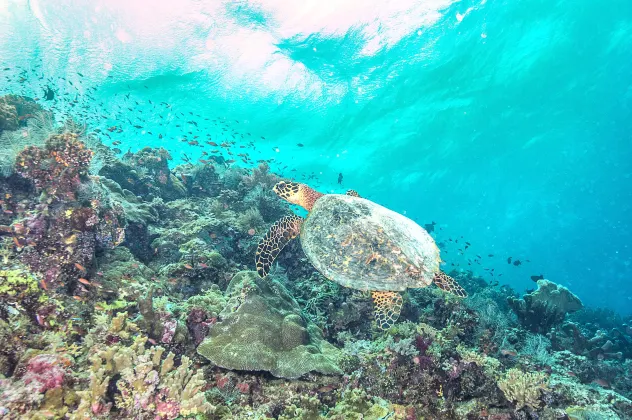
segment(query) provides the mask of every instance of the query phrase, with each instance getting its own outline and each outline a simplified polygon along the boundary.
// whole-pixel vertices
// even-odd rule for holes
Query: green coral
[[[333,420],[378,420],[387,418],[395,420],[399,417],[394,415],[395,411],[393,406],[386,401],[380,398],[372,398],[363,390],[357,388],[344,392],[341,400],[330,410],[325,418]]]
[[[548,390],[548,376],[541,372],[526,373],[517,368],[512,368],[506,372],[503,378],[498,381],[498,386],[508,400],[514,402],[518,410],[524,407],[529,407],[537,410],[540,406],[540,400],[541,390]]]
[[[482,368],[486,375],[497,380],[500,378],[500,372],[501,364],[498,359],[488,356],[477,349],[469,349],[460,344],[455,348],[464,363],[473,363]]]
[[[220,313],[226,305],[227,301],[217,285],[213,285],[209,289],[204,291],[201,295],[196,295],[189,298],[182,304],[180,305],[180,309],[184,314],[188,314],[190,310],[195,308],[204,309],[207,313],[209,317],[218,317]]]
[[[234,276],[226,291],[230,301],[220,315],[222,320],[212,327],[207,338],[198,348],[198,353],[220,367],[231,369],[251,371],[267,371],[278,377],[289,378],[297,378],[311,371],[327,374],[342,374],[336,363],[339,353],[337,349],[323,339],[322,334],[316,326],[305,321],[300,315],[300,307],[283,286],[275,281],[261,279],[256,272],[243,271]]]
[[[7,302],[16,301],[21,301],[28,298],[36,297],[39,302],[44,302],[48,299],[45,293],[41,293],[37,278],[36,278],[25,270],[15,269],[10,270],[0,270],[0,300]]]

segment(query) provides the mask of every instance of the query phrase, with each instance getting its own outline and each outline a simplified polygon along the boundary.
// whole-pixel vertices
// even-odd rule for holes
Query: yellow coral
[[[541,390],[548,390],[548,376],[541,372],[526,373],[516,368],[511,368],[498,383],[498,386],[508,400],[515,402],[517,410],[527,406],[534,409],[540,408],[540,403],[539,399]]]

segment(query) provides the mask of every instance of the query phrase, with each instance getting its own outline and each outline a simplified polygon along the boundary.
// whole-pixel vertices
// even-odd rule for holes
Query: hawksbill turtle
[[[347,287],[371,292],[378,326],[386,330],[398,319],[403,300],[400,292],[410,288],[423,288],[433,283],[442,289],[460,297],[467,297],[466,291],[451,277],[441,271],[439,250],[429,233],[410,219],[360,196],[357,192],[350,190],[345,194],[323,194],[304,184],[282,181],[273,186],[273,191],[282,198],[305,209],[309,212],[305,219],[296,215],[286,216],[274,223],[258,244],[256,255],[256,270],[262,278],[267,276],[275,259],[287,243],[298,236],[305,254],[317,270],[329,279]]]

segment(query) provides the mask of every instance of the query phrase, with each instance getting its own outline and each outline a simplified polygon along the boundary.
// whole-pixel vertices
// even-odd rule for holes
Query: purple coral
[[[172,342],[175,335],[176,330],[177,326],[177,320],[168,319],[163,322],[163,323],[164,328],[162,333],[161,342],[166,343],[168,343],[167,344]]]
[[[193,337],[196,346],[200,344],[204,339],[209,331],[209,327],[216,322],[215,318],[209,320],[208,315],[206,311],[200,308],[192,308],[187,318],[187,326],[190,332]]]

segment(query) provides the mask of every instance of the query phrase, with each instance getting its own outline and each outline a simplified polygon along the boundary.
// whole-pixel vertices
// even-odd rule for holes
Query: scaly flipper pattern
[[[303,222],[302,218],[293,214],[292,216],[285,216],[273,224],[266,234],[261,240],[258,245],[255,259],[257,272],[261,278],[266,277],[275,259],[281,251],[289,242],[300,234],[300,229]]]
[[[356,197],[360,197],[359,193],[357,191],[350,189],[351,190],[347,190],[346,195]]]
[[[464,288],[457,283],[453,278],[442,272],[437,272],[434,277],[434,282],[436,286],[445,291],[453,294],[460,297],[467,297],[467,293]]]
[[[380,329],[385,330],[391,327],[396,322],[399,317],[403,303],[403,299],[400,293],[391,291],[372,291],[372,297],[374,304],[375,317],[377,325]]]

